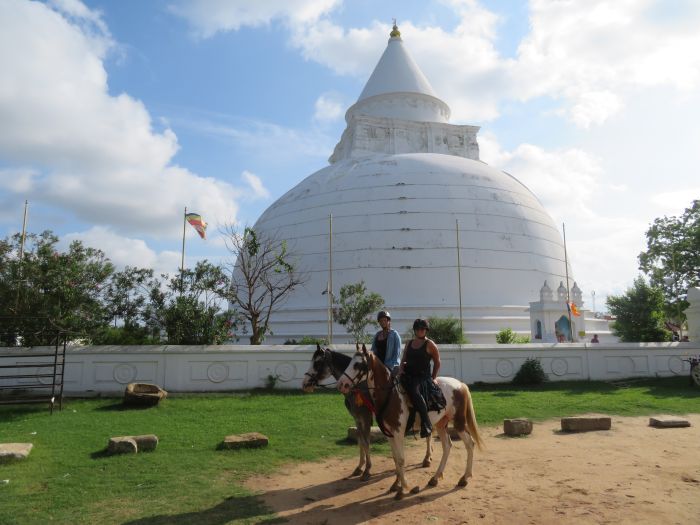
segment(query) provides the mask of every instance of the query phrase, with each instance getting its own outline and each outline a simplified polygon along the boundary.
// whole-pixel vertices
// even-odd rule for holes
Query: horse
[[[364,346],[355,353],[338,382],[338,388],[342,393],[346,393],[366,376],[369,389],[372,394],[375,406],[384,407],[383,426],[391,435],[389,439],[396,470],[397,479],[389,490],[397,492],[395,499],[401,499],[408,486],[405,476],[404,432],[409,412],[408,397],[392,380],[391,375],[376,356]],[[438,480],[442,478],[452,444],[447,432],[447,424],[452,420],[454,428],[465,445],[468,455],[464,473],[457,483],[458,488],[466,486],[472,474],[473,453],[475,444],[481,449],[482,443],[477,424],[470,392],[467,385],[456,379],[448,377],[438,377],[436,381],[444,395],[447,405],[443,410],[429,412],[431,422],[438,433],[442,445],[443,453],[439,467],[428,483],[432,488],[438,484]],[[416,486],[410,490],[410,494],[416,494],[421,490]]]
[[[356,392],[352,391],[345,394],[345,407],[356,422],[358,442],[360,450],[359,464],[349,477],[361,476],[360,480],[365,481],[370,479],[371,460],[370,455],[370,433],[373,416],[371,411],[364,403],[360,405],[356,402]],[[332,375],[337,382],[351,361],[350,356],[328,349],[322,349],[317,343],[317,348],[312,357],[310,367],[304,375],[302,386],[304,392],[313,392],[315,387],[327,387],[319,383]],[[432,446],[430,438],[426,438],[426,453],[422,463],[422,467],[430,467],[432,460]]]

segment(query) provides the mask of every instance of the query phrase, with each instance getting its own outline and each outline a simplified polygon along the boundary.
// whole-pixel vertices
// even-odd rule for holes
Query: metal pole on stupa
[[[329,216],[329,271],[328,300],[329,304],[328,309],[328,335],[329,339],[328,344],[332,346],[333,336],[333,281],[332,258],[332,212]]]
[[[566,288],[567,295],[566,300],[569,324],[569,336],[570,342],[574,342],[573,333],[573,327],[571,313],[569,284],[568,263],[567,247],[566,242],[565,224],[563,222],[562,225],[563,235],[565,262]]]
[[[459,230],[459,221],[460,220],[456,219],[456,231],[457,259],[458,281],[459,305],[459,309],[460,331],[462,338],[464,333],[463,324],[463,315],[462,298],[461,275],[460,247]]]

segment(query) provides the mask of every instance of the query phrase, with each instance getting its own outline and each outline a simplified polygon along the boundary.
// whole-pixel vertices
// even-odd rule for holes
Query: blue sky
[[[217,227],[225,223],[252,224],[273,201],[310,174],[324,166],[344,128],[344,111],[354,102],[386,45],[392,17],[397,17],[405,45],[443,100],[452,108],[452,123],[480,125],[481,159],[516,176],[535,192],[558,224],[565,220],[573,269],[589,307],[594,289],[599,310],[606,294],[621,292],[637,275],[636,257],[644,245],[644,231],[655,217],[680,214],[700,192],[700,95],[700,4],[689,0],[491,1],[462,0],[426,1],[272,0],[253,2],[214,0],[0,1],[0,234],[8,235],[20,230],[23,200],[30,200],[29,231],[53,230],[66,240],[77,238],[102,249],[119,265],[151,266],[160,271],[174,271],[179,263],[182,208],[187,206],[210,222],[210,240],[202,241],[188,228],[187,262],[227,257]]]

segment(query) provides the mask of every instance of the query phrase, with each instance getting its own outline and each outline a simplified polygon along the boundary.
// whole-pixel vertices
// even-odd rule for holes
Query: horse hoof
[[[466,477],[464,476],[460,478],[457,484],[458,487],[466,487],[468,483],[468,481]]]
[[[362,480],[360,481],[365,481],[365,482],[369,480],[370,478],[370,473],[368,472],[364,472],[360,479]]]
[[[414,495],[419,493],[420,491],[420,487],[416,486],[411,489],[410,494],[412,494]]]
[[[350,477],[358,476],[362,473],[362,469],[358,467],[351,473]]]
[[[434,487],[438,485],[438,480],[434,477],[430,479],[427,486]]]
[[[393,499],[398,501],[403,499],[403,492],[400,490],[399,489]]]
[[[389,488],[389,492],[395,492],[399,491],[399,489],[400,485],[396,482]]]
[[[431,460],[427,459],[424,459],[422,465],[423,468],[426,468],[431,466]]]

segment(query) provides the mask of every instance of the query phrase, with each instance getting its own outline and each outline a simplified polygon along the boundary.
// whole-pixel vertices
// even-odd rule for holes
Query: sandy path
[[[333,459],[289,467],[274,475],[250,479],[247,486],[259,492],[267,504],[291,523],[339,525],[363,523],[532,524],[565,523],[660,524],[700,524],[700,415],[685,416],[692,424],[690,428],[658,429],[648,427],[648,417],[632,418],[613,417],[612,430],[573,434],[560,433],[559,419],[536,424],[532,435],[522,438],[509,438],[502,435],[502,428],[485,428],[481,430],[487,448],[475,454],[474,475],[467,488],[458,489],[454,487],[464,468],[466,454],[461,442],[455,442],[444,478],[437,488],[426,488],[426,483],[437,465],[442,452],[439,442],[435,441],[432,468],[417,468],[425,449],[415,441],[407,450],[409,484],[422,486],[421,493],[396,502],[387,491],[393,480],[393,462],[389,457],[374,456],[373,477],[367,484],[346,476],[355,468],[356,460]]]

